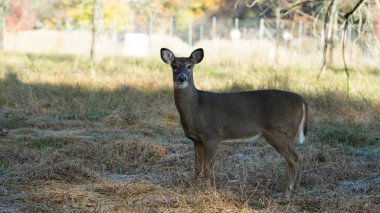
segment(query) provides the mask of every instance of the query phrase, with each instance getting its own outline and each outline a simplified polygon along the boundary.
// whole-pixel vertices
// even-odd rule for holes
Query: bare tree
[[[104,4],[103,0],[94,0],[93,16],[92,31],[92,35],[91,52],[90,54],[92,63],[99,61],[103,58],[103,54],[100,51],[101,44],[102,40],[103,32],[104,9]]]
[[[4,41],[5,22],[5,16],[8,8],[9,0],[0,0],[0,51],[2,51],[4,47],[3,45]]]
[[[337,6],[335,0],[333,0],[328,4],[327,11],[325,16],[324,25],[324,46],[323,53],[324,51],[323,58],[323,65],[321,70],[317,77],[318,78],[323,75],[324,75],[326,71],[327,61],[327,54],[329,54],[329,63],[332,64],[333,62],[333,57],[334,37],[334,31],[336,30],[337,18],[338,15],[336,7]]]
[[[332,0],[306,0],[294,4],[283,12],[286,13],[295,8],[307,4],[311,3],[323,5],[326,7],[326,13],[324,19],[324,29],[323,27],[324,35],[323,62],[322,67],[317,77],[318,78],[326,72],[326,67],[328,62],[327,57],[328,53],[330,58],[329,63],[332,63],[333,36],[336,30],[338,23],[338,19],[341,18],[342,34],[342,58],[344,65],[344,69],[346,74],[347,84],[347,94],[349,97],[350,89],[350,74],[347,66],[345,54],[345,46],[347,30],[348,25],[351,24],[355,25],[355,22],[359,22],[358,28],[362,28],[362,19],[373,20],[369,17],[366,17],[369,12],[363,13],[358,12],[361,8],[366,2],[365,10],[370,10],[370,5],[379,4],[379,0],[361,0],[338,2],[347,6],[347,5],[352,7],[346,7],[346,10],[339,11],[337,8],[338,1]],[[353,16],[358,13],[358,18],[360,21],[355,20]],[[359,29],[358,31],[359,35],[361,33]]]

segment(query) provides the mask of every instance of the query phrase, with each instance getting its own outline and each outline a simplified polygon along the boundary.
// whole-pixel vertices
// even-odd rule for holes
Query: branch
[[[345,20],[343,24],[343,29],[342,52],[344,66],[347,78],[349,78],[349,74],[346,61],[345,52],[345,43],[346,39],[347,29],[349,23],[349,19],[360,7],[365,1],[366,0],[360,0],[354,7],[351,11],[345,14],[344,17]]]
[[[344,66],[345,71],[346,75],[347,87],[347,93],[348,99],[350,96],[350,76],[347,65],[346,61],[345,50],[345,46],[347,34],[347,28],[349,23],[347,18],[344,22],[343,26],[342,45],[342,54]]]
[[[254,0],[254,2],[253,0],[251,4],[247,3],[246,6],[250,8],[251,8],[256,4],[260,2],[262,0]]]
[[[360,0],[351,11],[344,15],[344,18],[347,20],[353,15],[366,0]]]
[[[343,62],[347,80],[347,90],[348,98],[350,93],[349,90],[349,84],[350,76],[347,65],[345,53],[345,47],[347,32],[347,28],[349,23],[349,19],[360,7],[365,1],[366,0],[360,0],[351,11],[345,14],[344,17],[343,29],[342,50],[342,54]]]
[[[305,0],[307,1],[303,1],[295,4],[291,6],[286,9],[281,10],[281,14],[284,15],[286,15],[290,10],[294,9],[294,8],[304,4],[311,3],[318,3],[326,1],[324,0]]]
[[[9,8],[9,0],[0,0],[0,14],[4,13],[5,14]]]
[[[292,5],[292,4],[286,1],[282,1],[282,3],[286,4],[288,7],[288,9],[285,9],[281,10],[282,15],[286,15],[291,10],[295,7],[301,4],[306,3],[315,3],[319,2],[320,3],[326,1],[330,1],[328,0],[315,0],[311,1],[306,1],[295,4],[297,5]],[[313,22],[316,23],[319,21],[318,18],[313,17],[313,16],[306,13],[301,10],[295,10],[295,14],[296,13],[307,19],[308,19]],[[319,14],[321,12],[320,10]]]
[[[327,10],[324,22],[324,26],[323,30],[324,36],[324,42],[323,59],[323,65],[321,70],[317,76],[317,79],[319,79],[319,78],[324,71],[326,70],[327,56],[327,50],[329,41],[328,36],[326,30],[327,23],[329,18],[329,13],[331,16],[331,13],[332,7],[335,1],[336,0],[332,0],[329,5]]]
[[[234,5],[235,10],[236,9],[238,5],[240,0],[236,0],[235,4]]]

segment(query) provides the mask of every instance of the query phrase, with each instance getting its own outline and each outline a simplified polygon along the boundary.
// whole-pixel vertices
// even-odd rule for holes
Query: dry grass
[[[210,185],[204,184],[195,185],[192,181],[193,153],[192,143],[184,137],[173,101],[170,70],[157,59],[148,60],[112,58],[101,63],[94,74],[85,59],[65,56],[18,55],[3,53],[0,65],[0,126],[9,129],[9,134],[0,137],[0,211],[16,212],[25,211],[50,211],[141,212],[162,211],[185,212],[191,211],[202,212],[278,211],[301,212],[337,211],[342,212],[375,212],[380,206],[379,188],[380,184],[380,99],[379,70],[359,69],[353,72],[351,98],[346,97],[344,73],[330,71],[324,79],[315,80],[316,69],[306,70],[298,66],[287,66],[274,68],[270,66],[261,67],[256,64],[230,63],[214,61],[200,65],[195,72],[196,83],[199,88],[217,91],[231,91],[262,88],[279,88],[300,92],[310,104],[311,121],[307,144],[298,147],[305,159],[301,182],[290,203],[284,203],[281,199],[287,173],[284,160],[265,141],[257,145],[222,146],[219,151],[215,167],[216,181]]]

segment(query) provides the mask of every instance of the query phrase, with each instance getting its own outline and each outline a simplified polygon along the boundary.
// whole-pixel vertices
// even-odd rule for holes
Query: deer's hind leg
[[[214,162],[218,147],[218,143],[214,141],[208,141],[203,144],[204,150],[204,176],[207,180],[211,180],[211,178],[214,178],[213,171]]]
[[[264,134],[264,136],[267,140],[267,142],[273,146],[278,152],[286,161],[288,165],[288,182],[287,187],[285,191],[285,200],[289,200],[290,198],[298,176],[299,176],[299,171],[301,167],[302,160],[302,156],[295,150],[294,146],[294,142],[295,134],[287,135],[281,132],[275,130],[270,132],[270,134]]]
[[[298,154],[300,158],[300,162],[296,178],[295,183],[296,185],[300,185],[301,173],[303,169],[303,158],[301,154],[297,153]]]

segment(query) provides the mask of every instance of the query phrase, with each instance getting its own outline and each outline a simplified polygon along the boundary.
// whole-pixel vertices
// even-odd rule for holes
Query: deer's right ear
[[[173,53],[173,52],[166,48],[161,48],[160,55],[161,53],[161,58],[165,63],[170,65],[174,59],[175,57]]]

